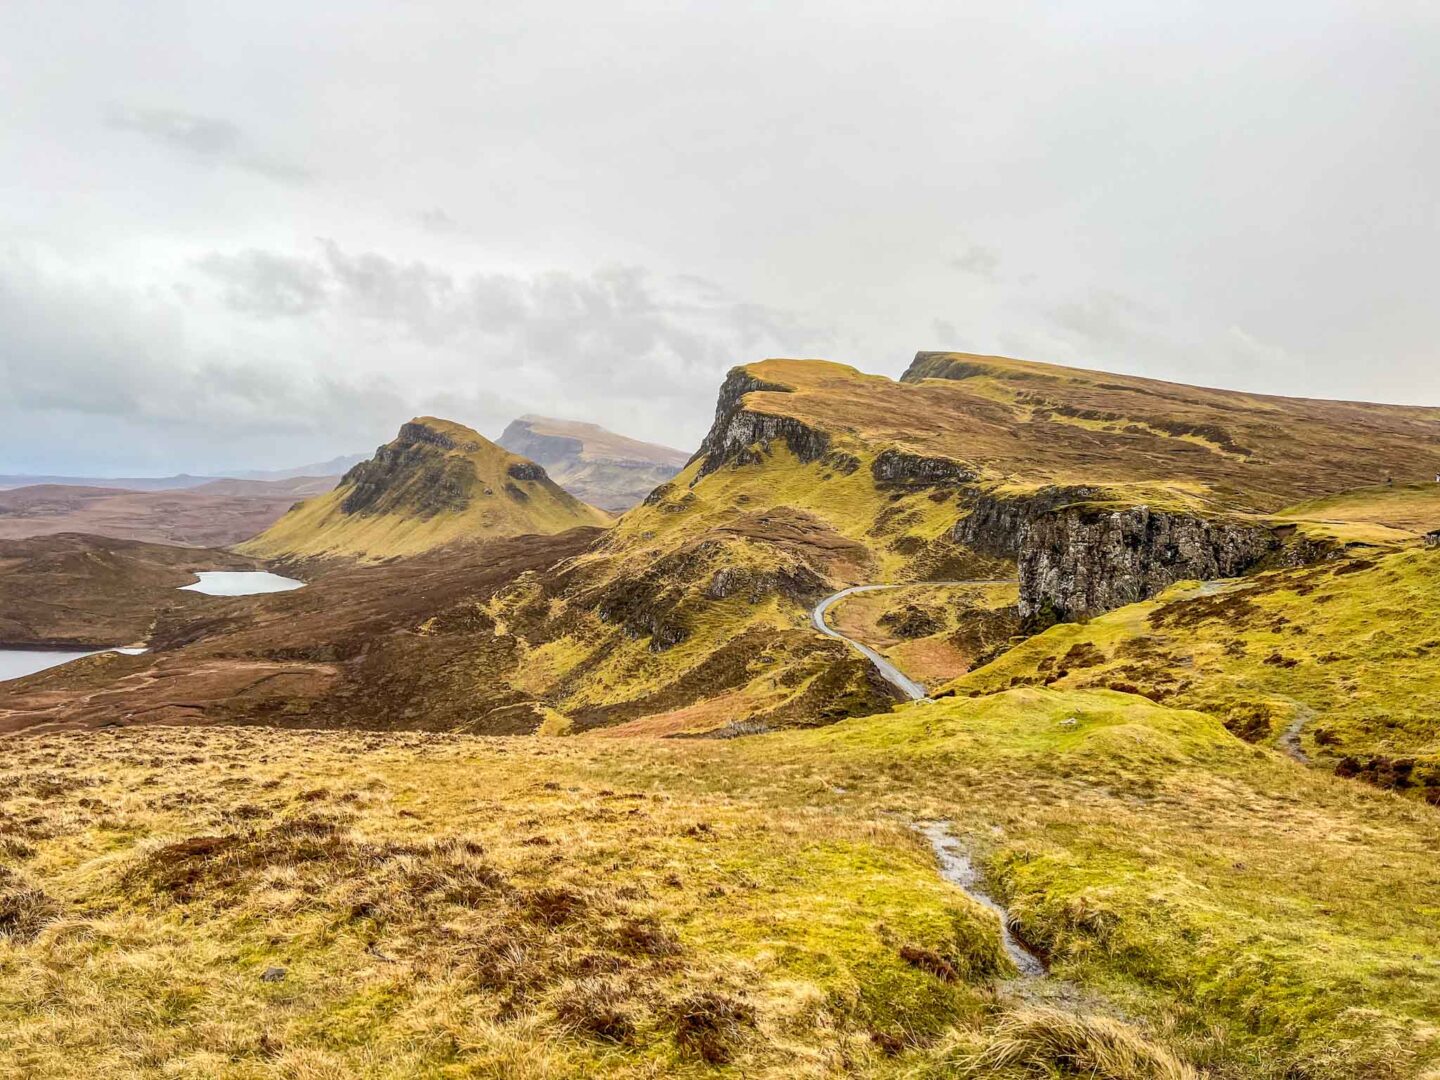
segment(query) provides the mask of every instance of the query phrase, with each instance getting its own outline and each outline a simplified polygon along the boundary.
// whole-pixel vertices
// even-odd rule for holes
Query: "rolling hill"
[[[378,449],[374,457],[348,470],[333,491],[300,504],[260,535],[237,549],[256,558],[295,560],[340,558],[371,562],[420,553],[450,544],[504,536],[559,533],[577,527],[609,524],[609,515],[576,499],[553,482],[540,465],[507,451],[465,426],[427,416],[403,424],[396,439]]]

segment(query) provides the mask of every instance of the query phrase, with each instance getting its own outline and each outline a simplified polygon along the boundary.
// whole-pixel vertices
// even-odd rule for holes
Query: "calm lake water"
[[[94,655],[95,651],[37,650],[17,649],[0,649],[0,682],[18,678],[86,656]],[[123,648],[111,650],[132,655],[143,653],[144,649]]]
[[[304,582],[265,572],[197,572],[200,582],[180,587],[185,590],[218,596],[239,596],[288,591],[304,587]]]

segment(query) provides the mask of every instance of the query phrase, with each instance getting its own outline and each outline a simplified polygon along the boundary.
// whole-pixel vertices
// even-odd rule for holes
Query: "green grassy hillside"
[[[1180,584],[1153,600],[1114,611],[1085,623],[1055,626],[949,685],[950,692],[983,695],[1015,685],[1047,685],[1062,688],[1110,687],[1212,714],[1250,741],[1289,746],[1329,768],[1421,795],[1440,805],[1440,664],[1440,611],[1434,601],[1440,593],[1440,551],[1414,548],[1371,559],[1351,559],[1268,573],[1220,587]]]
[[[1236,738],[1211,717],[1112,692],[1024,688],[976,701],[955,698],[814,730],[739,740],[480,739],[456,736],[153,728],[11,739],[0,801],[0,1071],[41,1076],[572,1076],[935,1077],[1268,1080],[1419,1077],[1435,1064],[1440,1004],[1440,883],[1431,867],[1440,829],[1432,809],[1314,772]],[[1049,958],[1049,977],[1019,981],[998,948],[998,923],[940,875],[915,825],[939,821],[972,856],[1024,939]]]
[[[578,500],[551,481],[540,466],[500,448],[467,427],[425,416],[405,424],[396,440],[380,448],[374,458],[351,469],[334,490],[299,504],[264,533],[237,548],[244,553],[266,559],[348,558],[369,561],[419,554],[448,544],[502,536],[558,533],[580,526],[609,524],[609,515]]]

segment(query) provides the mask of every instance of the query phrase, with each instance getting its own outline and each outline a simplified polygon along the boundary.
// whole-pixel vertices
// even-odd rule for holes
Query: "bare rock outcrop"
[[[1052,613],[1060,619],[1084,618],[1151,597],[1178,580],[1223,578],[1239,575],[1263,559],[1279,543],[1267,528],[1246,522],[1209,518],[1140,506],[1116,509],[1080,505],[1042,514],[1026,524],[1020,539],[1020,614],[1027,619]]]
[[[752,411],[744,408],[743,399],[746,394],[757,391],[789,393],[790,388],[761,380],[741,366],[731,370],[721,387],[714,421],[700,448],[690,461],[701,460],[702,464],[696,476],[696,481],[728,463],[746,464],[758,460],[751,448],[759,446],[762,451],[775,441],[783,442],[800,461],[808,463],[823,459],[830,450],[830,436],[794,418]]]
[[[980,552],[1016,559],[1020,582],[1019,612],[1024,619],[1059,620],[1086,618],[1150,597],[1177,581],[1190,578],[1202,580],[1235,576],[1253,567],[1280,545],[1272,530],[1250,522],[1141,505],[1119,507],[1098,502],[1099,489],[1055,487],[1015,499],[982,494],[970,501],[971,513],[955,525],[954,538]]]

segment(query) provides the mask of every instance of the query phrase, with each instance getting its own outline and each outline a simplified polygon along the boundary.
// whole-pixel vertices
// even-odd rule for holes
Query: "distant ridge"
[[[690,454],[680,450],[623,436],[591,423],[559,419],[527,414],[510,423],[498,440],[500,446],[527,457],[544,466],[555,481],[578,498],[612,512],[622,512],[640,503],[652,490],[678,473],[685,466]]]

